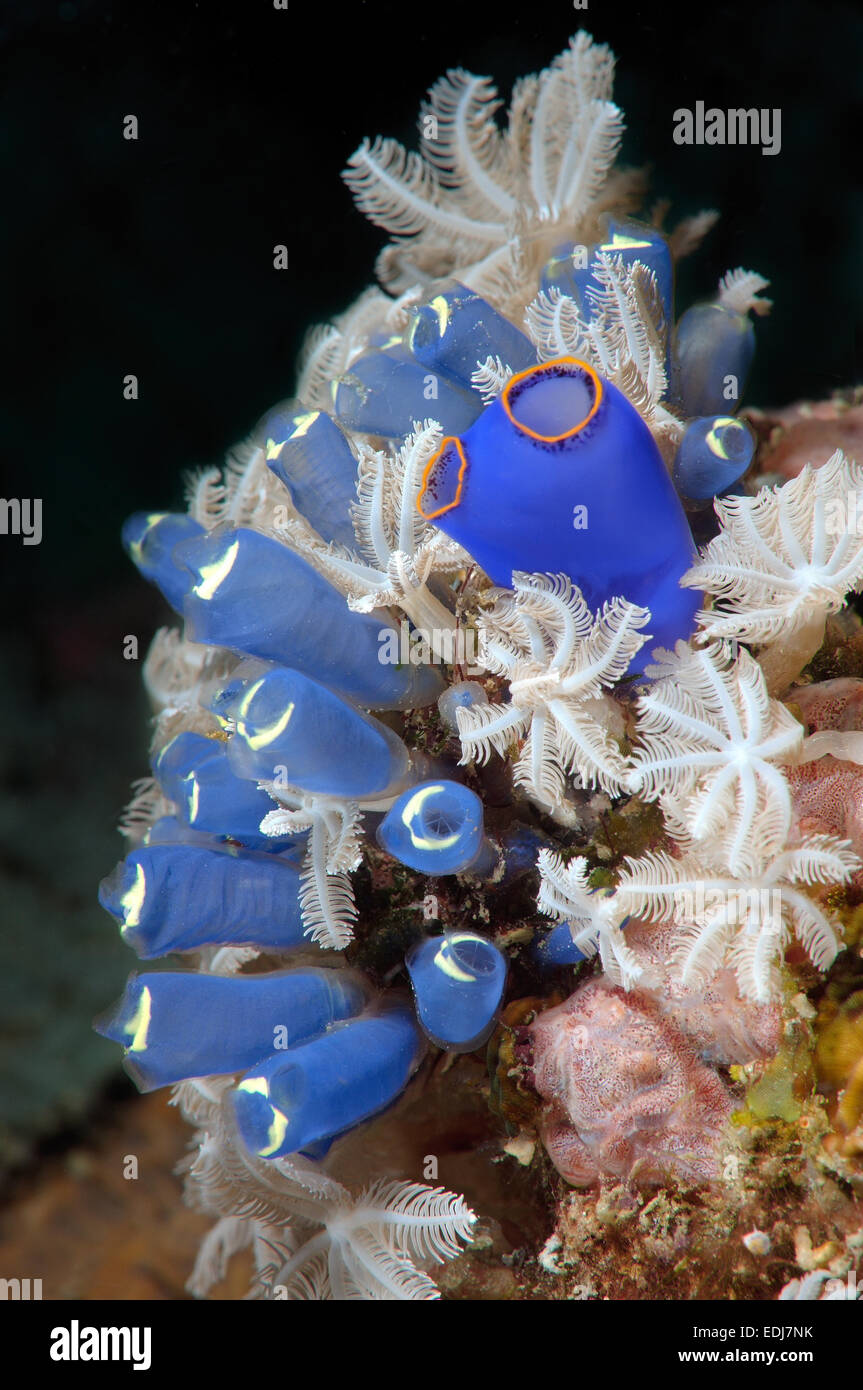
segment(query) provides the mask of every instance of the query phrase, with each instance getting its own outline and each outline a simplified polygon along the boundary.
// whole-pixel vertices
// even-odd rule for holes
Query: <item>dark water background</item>
[[[764,405],[822,396],[861,379],[863,9],[842,4],[592,5],[584,12],[560,1],[509,7],[444,3],[324,5],[292,0],[286,14],[266,3],[22,3],[0,7],[3,337],[8,350],[0,398],[4,496],[42,496],[44,539],[38,548],[1,536],[0,744],[0,1166],[26,1157],[29,1142],[84,1113],[96,1085],[116,1069],[116,1050],[88,1032],[90,1016],[118,992],[132,961],[94,900],[96,883],[121,853],[113,827],[131,778],[146,772],[147,725],[138,664],[121,658],[124,635],[139,634],[142,652],[168,611],[135,575],[119,548],[119,524],[134,508],[180,506],[182,470],[216,461],[272,402],[290,393],[295,355],[306,327],[345,307],[368,282],[383,235],[357,214],[338,174],[363,135],[389,134],[413,144],[419,99],[447,66],[495,75],[505,97],[515,76],[544,67],[581,25],[618,53],[616,99],[629,118],[623,158],[654,165],[654,194],[673,200],[672,218],[716,206],[723,220],[681,273],[678,307],[713,291],[718,275],[739,264],[770,276],[776,308],[758,327],[759,350],[748,399]],[[782,107],[782,153],[768,158],[757,148],[680,148],[672,142],[672,112],[702,99],[709,107]],[[139,377],[140,400],[123,401],[122,379],[129,372]],[[272,270],[273,244],[289,246],[290,270]],[[123,116],[139,119],[138,142],[122,139]]]

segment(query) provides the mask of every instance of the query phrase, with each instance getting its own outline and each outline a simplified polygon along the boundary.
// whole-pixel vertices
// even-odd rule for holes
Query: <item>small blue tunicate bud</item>
[[[269,1159],[305,1150],[349,1129],[390,1105],[404,1089],[424,1051],[423,1039],[408,1008],[396,1007],[376,1015],[356,1018],[299,1047],[275,1053],[253,1067],[231,1093],[239,1133],[250,1152],[261,1158]]]
[[[701,417],[734,412],[740,405],[755,349],[755,331],[748,315],[717,303],[694,305],[682,315],[677,324],[675,338],[677,377],[676,387],[678,403],[683,415]]]
[[[552,837],[532,827],[516,822],[505,831],[501,840],[504,868],[501,884],[505,886],[526,873],[535,870],[540,849],[556,849],[557,845]]]
[[[455,874],[466,870],[482,853],[484,846],[482,801],[468,788],[454,781],[442,780],[423,783],[410,789],[397,798],[378,828],[377,839],[382,848],[399,861],[420,872],[431,875]]]
[[[538,964],[549,967],[560,967],[577,964],[586,959],[584,953],[574,944],[570,923],[563,923],[538,937],[534,944],[534,954]]]
[[[174,559],[174,551],[178,545],[205,534],[203,526],[186,514],[138,512],[128,518],[122,529],[122,543],[133,562],[143,576],[158,587],[168,602],[178,613],[182,614],[184,600],[190,586],[190,578],[187,570]]]
[[[477,366],[491,356],[496,356],[516,372],[536,363],[536,351],[528,338],[475,292],[458,283],[451,288],[441,291],[414,311],[408,341],[411,352],[427,371],[437,372],[464,389],[471,387],[471,377]]]
[[[344,375],[335,379],[332,384],[334,415],[346,428],[394,439],[403,437],[413,431],[415,423],[430,418],[438,420],[447,432],[460,432],[470,425],[482,409],[482,402],[477,393],[457,387],[443,376],[411,359],[376,350],[364,353],[353,361]]]
[[[701,417],[689,423],[678,448],[673,467],[673,481],[679,493],[685,497],[697,501],[706,501],[722,493],[733,485],[749,468],[754,454],[755,438],[747,425],[730,415]]]
[[[413,949],[405,960],[414,990],[419,1023],[436,1046],[453,1051],[470,1051],[480,1046],[491,1033],[502,998],[507,974],[506,958],[496,946],[481,936],[468,932],[453,932],[441,937],[428,939]]]
[[[324,539],[355,549],[357,542],[350,515],[350,506],[356,502],[357,462],[341,429],[326,412],[306,409],[300,402],[291,401],[270,410],[257,425],[253,437],[259,440],[268,466],[288,489],[295,507]]]
[[[174,951],[186,951],[217,944],[250,944],[282,951],[306,944],[300,906],[300,875],[298,869],[278,856],[191,845],[165,843],[143,846],[131,852],[100,885],[99,902],[119,921],[122,938],[144,959],[156,958]]]
[[[458,728],[456,714],[457,708],[470,708],[478,704],[488,704],[488,698],[484,687],[477,681],[461,681],[450,685],[438,699],[438,708],[442,722],[451,732],[457,732]]]
[[[288,1048],[323,1033],[336,1022],[362,1012],[369,995],[362,978],[347,971],[305,969],[262,975],[219,976],[190,971],[132,974],[120,1001],[94,1025],[100,1034],[124,1045],[124,1064],[141,1091],[148,1091],[186,1079],[245,1071],[263,1057],[271,1055],[276,1037]]]
[[[398,666],[380,659],[386,638],[398,645],[398,634],[384,614],[361,614],[350,611],[343,595],[298,554],[276,540],[249,529],[241,528],[181,545],[177,558],[191,571],[190,591],[185,606],[189,637],[193,641],[226,647],[235,651],[294,668],[331,687],[346,698],[372,708],[403,708],[424,706],[436,700],[442,689],[441,675],[430,665]]]
[[[235,724],[235,732],[226,751],[230,766],[239,777],[272,782],[275,768],[284,767],[286,783],[314,793],[353,799],[372,799],[399,792],[410,778],[410,757],[406,746],[395,733],[370,715],[363,714],[324,686],[294,670],[275,667],[252,683],[223,708]]]

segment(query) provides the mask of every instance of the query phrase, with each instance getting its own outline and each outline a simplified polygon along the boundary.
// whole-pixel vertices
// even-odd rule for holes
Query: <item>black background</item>
[[[97,594],[126,571],[115,537],[128,510],[181,503],[181,470],[215,460],[274,401],[291,392],[294,357],[306,327],[345,307],[372,277],[374,253],[386,238],[357,213],[338,173],[363,135],[391,134],[413,143],[419,99],[444,68],[459,65],[495,76],[505,96],[515,76],[545,66],[581,24],[618,54],[617,100],[628,117],[623,160],[654,165],[653,191],[673,200],[672,217],[714,205],[723,215],[700,255],[684,264],[677,306],[713,290],[717,276],[738,263],[770,276],[776,309],[762,325],[750,399],[764,405],[817,396],[859,379],[863,197],[860,134],[863,124],[863,8],[833,4],[633,5],[594,2],[583,12],[560,0],[505,7],[432,0],[407,5],[371,0],[333,6],[293,0],[285,13],[264,0],[232,3],[25,3],[5,12],[0,50],[6,57],[0,112],[5,198],[2,253],[6,338],[12,357],[4,379],[2,438],[18,494],[44,496],[44,544],[29,550],[3,542],[30,583],[49,593],[59,583]],[[782,107],[782,150],[773,158],[753,148],[675,146],[672,111],[700,99],[708,105]],[[140,401],[123,401],[122,377],[130,371],[139,376]],[[289,245],[290,270],[272,270],[272,246]],[[139,141],[122,139],[123,115],[139,117]]]

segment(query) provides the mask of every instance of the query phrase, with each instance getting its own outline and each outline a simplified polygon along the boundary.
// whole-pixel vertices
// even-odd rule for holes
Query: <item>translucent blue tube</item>
[[[678,402],[685,416],[727,415],[736,411],[741,402],[755,350],[755,331],[749,316],[715,303],[694,305],[682,315],[677,324],[675,336]]]
[[[208,848],[218,848],[224,846],[225,838],[210,832],[194,830],[175,815],[161,817],[148,828],[142,838],[142,843],[146,845],[169,844],[199,845]]]
[[[524,874],[535,869],[539,851],[544,848],[555,850],[557,845],[553,838],[541,831],[515,821],[504,833],[501,839],[504,864],[504,871],[500,883],[505,886]]]
[[[302,1151],[358,1124],[391,1104],[404,1088],[423,1055],[424,1043],[409,1009],[399,1006],[380,1014],[354,1019],[307,1043],[283,1053],[274,1053],[251,1069],[231,1094],[239,1132],[247,1148],[256,1156],[268,1159]]]
[[[667,241],[657,229],[630,219],[609,218],[605,236],[600,242],[587,247],[572,242],[562,243],[555,247],[541,274],[541,288],[545,291],[555,288],[577,302],[586,318],[594,318],[595,308],[591,293],[602,289],[594,274],[597,252],[620,258],[627,267],[638,260],[655,274],[659,293],[667,322],[671,324],[673,307],[673,264]]]
[[[122,936],[143,960],[217,944],[252,944],[284,951],[305,943],[299,898],[300,878],[298,869],[279,857],[179,844],[143,846],[130,853],[100,885],[99,903],[119,921]]]
[[[578,964],[588,958],[574,943],[570,922],[564,922],[537,937],[533,945],[534,958],[541,967],[557,968]],[[624,930],[631,919],[627,916],[621,924]]]
[[[297,669],[331,687],[344,697],[373,708],[416,708],[435,701],[443,688],[440,674],[430,665],[398,666],[379,659],[394,642],[398,650],[398,633],[382,615],[353,613],[342,595],[297,554],[275,540],[248,529],[242,528],[181,546],[178,557],[193,575],[185,607],[189,635],[193,641],[217,645]]]
[[[369,997],[361,978],[348,971],[304,969],[264,975],[218,976],[189,971],[132,974],[120,1001],[94,1024],[100,1034],[124,1045],[124,1065],[141,1091],[148,1091],[186,1079],[244,1071],[278,1046],[292,1047],[324,1032],[334,1023],[361,1012]]]
[[[174,551],[178,545],[205,534],[204,527],[185,514],[138,512],[128,518],[122,529],[122,544],[141,574],[158,587],[168,602],[178,613],[182,614],[184,600],[189,587],[188,571],[174,559]]]
[[[350,506],[356,501],[357,463],[342,431],[326,412],[306,409],[300,402],[288,402],[269,411],[259,423],[254,432],[265,452],[267,465],[286,487],[296,508],[323,538],[356,550],[357,542],[350,516]]]
[[[259,678],[224,708],[235,721],[236,731],[228,746],[227,755],[231,768],[240,777],[263,781],[281,778],[308,791],[354,799],[372,798],[400,791],[410,774],[409,752],[399,736],[377,720],[356,710],[327,688],[296,671],[276,667]]]
[[[174,845],[197,846],[212,849],[227,849],[236,853],[237,847],[233,837],[193,829],[176,816],[164,816],[155,821],[142,837],[141,845],[149,846]],[[257,843],[252,852],[278,856],[295,865],[302,861],[305,848],[306,833],[282,837],[259,837],[262,843]]]
[[[651,226],[629,219],[609,218],[605,237],[595,248],[595,252],[621,258],[624,264],[628,266],[638,261],[654,272],[666,319],[670,326],[673,318],[673,264],[668,244],[661,232]]]
[[[259,829],[262,819],[276,807],[273,800],[250,781],[236,776],[229,765],[226,744],[189,731],[177,736],[160,751],[153,763],[154,775],[166,797],[175,803],[179,818],[191,828],[230,837],[251,848],[258,848],[273,843]]]
[[[453,287],[443,291],[415,310],[408,341],[413,356],[428,371],[436,372],[464,389],[471,389],[471,377],[478,364],[495,355],[517,372],[536,363],[536,352],[529,339],[476,293],[458,283]]]
[[[468,932],[454,932],[424,941],[409,954],[406,963],[415,994],[417,1013],[422,1028],[437,1046],[451,1051],[471,1051],[482,1045],[493,1029],[503,994],[507,973],[507,960],[495,945],[481,936]]]
[[[594,610],[615,595],[649,608],[652,640],[635,659],[630,671],[642,670],[654,645],[669,648],[690,635],[702,597],[677,583],[694,562],[695,548],[683,508],[654,440],[641,417],[621,392],[584,363],[565,357],[516,376],[463,437],[447,439],[429,467],[418,503],[421,513],[465,547],[497,585],[511,587],[513,570],[570,575]]]
[[[534,943],[534,955],[539,965],[553,968],[577,964],[587,958],[574,943],[569,923],[562,923],[550,931],[539,936]]]
[[[730,415],[701,417],[690,423],[679,445],[673,467],[673,481],[679,493],[692,500],[705,501],[720,494],[737,482],[751,464],[755,448],[755,438],[747,425]]]
[[[482,409],[482,400],[476,392],[464,390],[409,357],[372,349],[352,362],[346,374],[334,381],[332,385],[335,417],[347,428],[388,438],[399,438],[411,432],[415,422],[430,418],[439,420],[447,432],[460,432],[470,425]]]
[[[543,267],[540,279],[540,289],[546,293],[554,289],[574,300],[589,318],[589,310],[584,299],[584,292],[587,286],[592,280],[589,263],[593,248],[587,248],[573,242],[564,242],[555,246],[549,259]]]
[[[480,856],[484,843],[482,801],[469,788],[450,780],[437,780],[412,787],[397,798],[378,828],[377,839],[383,849],[401,862],[422,873],[436,875],[459,873],[468,868]]]

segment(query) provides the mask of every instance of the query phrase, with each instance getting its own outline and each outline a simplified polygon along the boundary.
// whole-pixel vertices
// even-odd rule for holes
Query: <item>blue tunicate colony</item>
[[[317,950],[303,933],[301,863],[307,832],[265,835],[260,822],[276,805],[268,790],[282,767],[298,794],[361,803],[369,812],[365,833],[385,855],[431,880],[460,874],[505,885],[532,866],[547,834],[517,821],[490,838],[480,799],[456,769],[418,758],[395,729],[399,711],[421,711],[439,700],[442,725],[453,731],[458,709],[488,702],[483,683],[454,674],[448,689],[434,665],[384,665],[379,659],[380,635],[391,614],[357,612],[315,567],[274,537],[239,524],[208,529],[185,515],[139,514],[124,528],[124,543],[135,564],[185,620],[190,640],[236,653],[242,664],[202,702],[222,724],[219,737],[184,731],[157,750],[152,774],[171,807],[102,885],[101,900],[143,960],[179,956],[184,967],[131,976],[124,998],[98,1027],[124,1047],[127,1065],[142,1090],[214,1075],[235,1077],[230,1101],[242,1141],[260,1158],[311,1152],[395,1101],[430,1045],[460,1051],[481,1047],[495,1026],[504,997],[509,963],[488,930],[442,932],[434,923],[385,986],[340,959],[260,973],[210,974],[202,950],[250,945],[277,956]],[[404,332],[376,335],[331,387],[331,414],[293,401],[266,414],[252,437],[296,509],[327,543],[356,548],[351,512],[358,477],[351,432],[397,442],[432,414],[445,433],[419,496],[418,510],[460,545],[496,585],[509,586],[515,571],[569,575],[594,609],[616,594],[650,608],[652,645],[668,647],[691,634],[699,597],[677,583],[695,554],[687,513],[736,485],[752,460],[753,439],[721,392],[723,378],[746,379],[755,343],[748,315],[717,303],[689,308],[669,335],[667,407],[686,425],[670,472],[644,419],[617,386],[578,358],[540,362],[529,338],[480,296],[459,283],[443,282],[412,308]],[[535,288],[567,294],[589,314],[600,251],[649,267],[668,323],[673,321],[673,269],[667,241],[656,229],[610,217],[602,240],[579,259],[573,242],[555,247]],[[582,959],[566,923],[543,935],[533,960],[549,969]],[[489,356],[508,366],[511,380],[486,405],[470,378]],[[579,505],[590,511],[589,529],[572,525]],[[437,385],[432,409],[425,390],[430,372]]]

